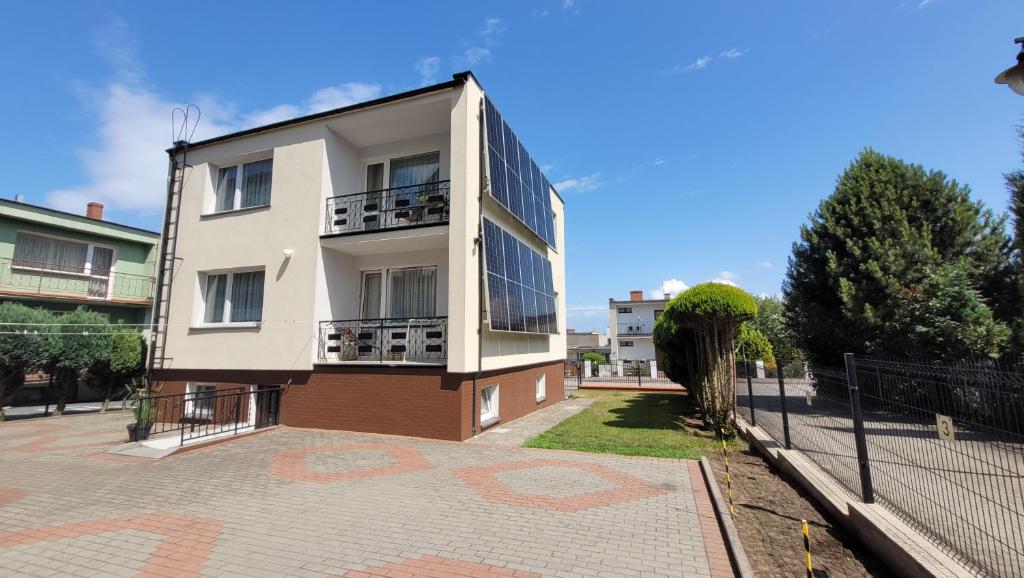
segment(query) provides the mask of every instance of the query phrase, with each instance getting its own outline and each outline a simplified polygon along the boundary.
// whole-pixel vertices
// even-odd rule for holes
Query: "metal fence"
[[[264,428],[278,423],[282,389],[278,386],[259,386],[255,389],[239,387],[227,389],[207,390],[178,394],[156,395],[142,398],[135,403],[146,409],[138,412],[137,427],[145,427],[148,435],[178,433],[180,445],[190,440],[217,435]]]
[[[445,224],[449,219],[449,181],[439,181],[406,186],[333,197],[326,199],[325,235],[338,235]]]
[[[444,363],[447,358],[448,317],[426,317],[422,318],[398,318],[339,320],[321,322],[319,328],[319,347],[318,360],[322,363],[359,361],[380,363],[391,362]]]
[[[737,414],[762,429],[783,447],[799,451],[819,466],[854,497],[867,503],[876,502],[933,540],[943,550],[983,576],[1024,576],[1024,386],[1024,375],[983,364],[952,366],[847,356],[843,369],[809,366],[804,375],[794,378],[789,370],[770,378],[745,365],[737,370]]]

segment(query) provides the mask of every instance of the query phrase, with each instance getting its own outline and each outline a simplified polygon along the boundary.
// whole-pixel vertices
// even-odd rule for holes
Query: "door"
[[[258,385],[256,393],[256,403],[255,430],[266,427],[278,424],[278,419],[281,390],[279,386],[273,385]]]

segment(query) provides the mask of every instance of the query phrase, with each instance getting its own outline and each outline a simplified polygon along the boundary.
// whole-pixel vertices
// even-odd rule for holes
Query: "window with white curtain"
[[[539,404],[539,402],[545,401],[546,397],[546,374],[542,374],[536,378],[535,387],[536,400]]]
[[[255,271],[246,271],[202,274],[203,317],[203,324],[257,323],[262,320],[262,311],[265,273],[262,269]]]
[[[65,275],[83,275],[88,277],[88,296],[93,297],[104,298],[108,297],[111,274],[115,264],[115,252],[114,248],[74,240],[20,231],[16,235],[12,267]]]
[[[273,159],[267,159],[259,161],[223,167],[218,170],[214,206],[214,212],[219,212],[270,205]]]
[[[436,316],[436,282],[437,272],[436,267],[420,267],[416,268],[394,269],[388,271],[387,309],[386,316],[390,318],[408,318],[431,317]]]

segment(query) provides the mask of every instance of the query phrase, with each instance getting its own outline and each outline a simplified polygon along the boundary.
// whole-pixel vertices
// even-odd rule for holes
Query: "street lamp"
[[[995,77],[994,81],[998,84],[1007,84],[1011,90],[1020,95],[1024,96],[1024,37],[1017,37],[1014,42],[1023,46],[1017,56],[1017,64],[1005,70]]]

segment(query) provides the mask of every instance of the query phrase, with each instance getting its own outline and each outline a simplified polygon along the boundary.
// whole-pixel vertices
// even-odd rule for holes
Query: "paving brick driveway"
[[[103,449],[123,440],[126,415],[81,416],[0,424],[0,575],[37,576],[500,576],[710,576],[709,555],[718,576],[724,554],[701,490],[694,494],[692,462],[518,449],[387,436],[283,428],[154,461],[103,454]]]

